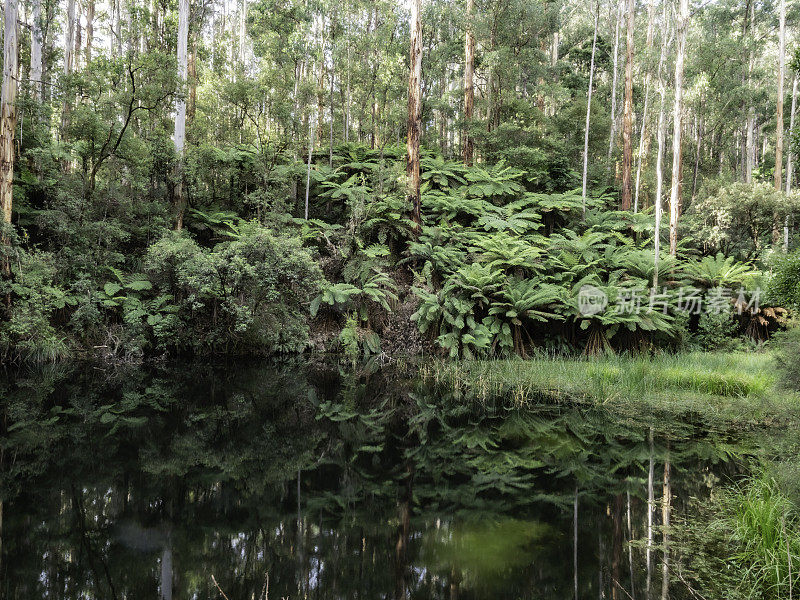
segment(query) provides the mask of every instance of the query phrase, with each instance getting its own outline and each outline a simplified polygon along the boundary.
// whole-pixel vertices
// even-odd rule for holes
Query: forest
[[[800,426],[800,152],[800,2],[782,0],[3,0],[0,130],[0,598],[259,598],[318,598],[553,598],[789,600],[800,591],[800,496],[797,430]]]
[[[798,9],[789,2],[724,1],[703,3],[527,1],[384,3],[271,1],[152,3],[34,0],[6,3],[2,125],[4,236],[0,346],[5,361],[49,361],[78,356],[128,363],[159,356],[264,355],[330,350],[360,357],[426,353],[469,357],[751,347],[785,326],[800,303],[794,160],[798,54],[792,27]],[[578,297],[588,285],[608,298],[604,310],[584,315]],[[682,289],[699,298],[700,310],[683,310]],[[707,310],[713,298],[732,297],[726,310]],[[619,310],[630,297],[647,311]],[[669,304],[652,311],[655,292]]]

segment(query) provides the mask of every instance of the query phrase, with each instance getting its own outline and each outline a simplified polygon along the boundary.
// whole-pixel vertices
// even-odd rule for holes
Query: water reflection
[[[442,392],[424,389],[391,371],[356,378],[333,368],[286,364],[254,367],[167,366],[110,373],[80,366],[9,375],[3,383],[1,596],[9,598],[219,598],[223,592],[228,598],[542,598],[655,597],[662,588],[663,552],[660,525],[674,511],[686,511],[685,498],[703,495],[736,470],[727,459],[730,440],[698,423],[674,423],[655,415],[629,415],[563,405],[533,407],[525,412],[471,408]],[[648,543],[629,549],[631,537]]]

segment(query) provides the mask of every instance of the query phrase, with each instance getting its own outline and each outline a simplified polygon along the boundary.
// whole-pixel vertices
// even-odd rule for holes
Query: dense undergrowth
[[[655,291],[650,290],[654,278],[652,209],[638,213],[617,211],[613,188],[597,188],[585,202],[577,191],[545,192],[531,172],[502,163],[468,167],[429,153],[422,159],[422,229],[417,233],[408,218],[402,151],[397,147],[376,151],[350,144],[318,157],[310,174],[309,220],[302,219],[301,165],[279,157],[270,177],[231,205],[208,193],[201,172],[192,180],[198,191],[181,232],[170,231],[169,209],[155,201],[143,207],[124,195],[112,200],[109,189],[88,195],[72,194],[65,183],[79,174],[61,174],[61,189],[40,187],[20,207],[20,217],[10,234],[12,276],[2,281],[5,317],[0,324],[0,347],[6,359],[50,360],[76,354],[96,354],[123,361],[174,354],[267,354],[315,349],[344,351],[352,357],[432,351],[454,358],[527,356],[540,352],[563,355],[660,349],[737,349],[760,343],[784,323],[797,302],[796,257],[771,252],[767,226],[775,214],[790,210],[791,198],[779,206],[763,185],[708,186],[695,208],[687,208],[677,259],[662,253]],[[605,295],[607,304],[588,315],[580,303],[581,291],[588,288]],[[247,164],[207,158],[209,167],[244,177]],[[694,314],[686,310],[686,290],[691,288],[700,307]],[[758,311],[750,301],[756,288],[764,288]]]

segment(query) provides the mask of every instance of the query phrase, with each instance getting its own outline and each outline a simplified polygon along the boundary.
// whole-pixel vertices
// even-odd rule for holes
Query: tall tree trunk
[[[675,88],[675,100],[673,110],[673,153],[672,176],[670,196],[670,255],[675,256],[677,252],[677,245],[678,239],[677,230],[681,200],[682,143],[682,121],[684,64],[686,41],[686,33],[688,18],[688,0],[679,0],[679,10],[677,28],[677,43],[674,84]]]
[[[691,198],[692,202],[694,202],[696,196],[700,163],[703,142],[704,126],[705,126],[703,113],[701,112],[697,121],[696,153],[692,179]],[[702,102],[699,109],[702,111]]]
[[[14,139],[16,123],[17,69],[18,54],[17,27],[17,0],[5,0],[4,15],[3,74],[2,89],[0,93],[0,206],[3,212],[3,221],[6,225],[11,223],[13,199]],[[3,271],[6,276],[10,275],[10,265],[8,253],[3,260]],[[2,241],[6,245],[10,243],[6,235]]]
[[[467,0],[467,20],[465,38],[465,59],[464,82],[464,131],[463,156],[465,165],[470,166],[473,164],[473,157],[474,149],[470,131],[472,123],[474,107],[474,53],[475,43],[473,18],[474,20],[474,0]]]
[[[621,201],[620,206],[621,210],[630,210],[632,197],[632,184],[631,179],[632,163],[633,93],[633,69],[634,47],[634,30],[635,0],[626,0],[626,19],[627,23],[626,36],[625,94],[624,99],[623,134],[623,164]]]
[[[189,92],[187,108],[187,119],[190,124],[193,122],[196,112],[197,87],[198,81],[196,66],[197,62],[197,43],[196,34],[192,34],[191,39],[191,51],[189,54],[187,69],[187,73],[189,88]]]
[[[794,133],[797,95],[798,89],[798,77],[796,72],[793,77],[792,92],[792,98],[790,112],[790,122],[788,136],[786,169],[785,182],[786,193],[790,194],[792,190],[793,172],[793,157],[794,153],[792,147]]]
[[[86,62],[87,66],[91,62],[94,38],[95,0],[87,0],[86,15]]]
[[[784,100],[785,58],[785,29],[786,11],[785,0],[780,0],[779,19],[779,53],[778,86],[776,118],[776,143],[774,177],[774,186],[776,191],[781,191],[783,187],[782,169],[783,165],[783,144],[784,122],[783,108]],[[773,248],[778,245],[780,238],[780,216],[776,211],[773,216]],[[785,233],[784,237],[788,237],[788,223],[784,222]]]
[[[750,94],[749,100],[749,105],[746,122],[746,157],[744,179],[746,183],[751,183],[754,168],[756,160],[755,119],[755,104],[752,96],[753,92],[752,85],[752,76],[755,58],[753,46],[755,33],[755,0],[749,0],[749,28],[751,38],[749,42],[750,47],[749,52],[747,83],[747,88]]]
[[[82,30],[80,12],[77,13],[75,20],[75,32],[73,58],[73,71],[76,72],[80,71],[81,67],[82,54]]]
[[[305,191],[304,213],[304,217],[307,221],[309,217],[309,205],[310,183],[310,177],[312,160],[314,143],[314,122],[315,120],[313,114],[309,118],[309,131],[307,167],[307,177]]]
[[[246,22],[248,5],[246,0],[242,0],[239,28],[239,43],[240,57],[239,57],[241,66],[244,70],[247,56],[246,48],[247,50],[246,41]]]
[[[611,160],[616,140],[617,114],[617,98],[618,66],[619,34],[620,27],[622,0],[616,0],[617,8],[615,18],[614,43],[613,56],[613,70],[611,100],[611,120],[609,140],[608,156],[609,164]]]
[[[34,97],[38,101],[42,101],[43,55],[42,19],[41,8],[41,0],[33,0],[33,14],[31,28],[31,59],[30,76]]]
[[[786,11],[785,0],[780,0],[779,21],[779,50],[778,73],[777,107],[776,114],[777,119],[776,126],[776,147],[775,154],[774,187],[778,192],[782,189],[783,144],[784,121],[783,116],[784,92],[785,66],[785,29]]]
[[[186,107],[185,90],[182,89],[176,103],[175,130],[174,135],[175,149],[177,157],[176,165],[174,201],[175,205],[175,227],[179,232],[183,226],[183,218],[186,204],[183,181],[183,170],[184,150],[186,134]],[[188,63],[188,42],[189,0],[179,0],[179,15],[177,49],[178,78],[181,86],[185,87],[187,79]]]
[[[667,6],[667,2],[662,2],[662,43],[657,71],[660,99],[657,132],[656,189],[655,193],[654,230],[654,265],[653,288],[657,288],[659,276],[660,246],[663,199],[663,166],[666,142],[666,85],[663,70],[669,35],[669,29]]]
[[[793,167],[793,150],[792,146],[794,137],[794,130],[798,84],[797,72],[793,75],[792,96],[790,114],[790,122],[788,138],[786,177],[786,195],[790,194],[792,189]],[[786,214],[784,225],[784,252],[788,252],[789,246],[789,229],[790,215]]]
[[[73,56],[75,40],[75,0],[68,0],[65,28],[64,58],[63,74],[68,77],[72,72],[73,68]],[[62,114],[62,130],[66,129],[68,122],[69,102],[69,98],[65,96]]]
[[[417,234],[421,230],[420,163],[421,103],[421,82],[422,40],[420,10],[421,0],[411,0],[410,31],[410,67],[408,101],[407,156],[408,199],[412,210],[412,218]]]
[[[600,2],[598,0],[595,13],[594,24],[592,48],[591,55],[589,85],[587,95],[587,107],[585,125],[583,163],[582,190],[582,215],[585,219],[587,193],[588,165],[588,156],[589,134],[592,96],[597,36],[600,6]]]
[[[655,0],[650,0],[648,4],[648,19],[646,43],[645,58],[646,62],[645,71],[645,98],[641,121],[640,136],[637,158],[637,162],[634,197],[634,212],[638,212],[641,175],[646,154],[649,147],[649,133],[648,129],[651,80],[651,57],[653,42],[653,37],[655,6]]]

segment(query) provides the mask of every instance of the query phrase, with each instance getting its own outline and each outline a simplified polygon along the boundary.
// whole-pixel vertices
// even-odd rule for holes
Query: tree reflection
[[[723,442],[697,424],[672,422],[649,415],[622,415],[599,408],[541,405],[522,412],[469,407],[436,389],[426,389],[387,372],[356,377],[333,368],[290,365],[203,369],[192,366],[130,371],[116,377],[79,368],[9,377],[2,385],[8,425],[1,445],[3,521],[2,596],[63,598],[104,597],[219,598],[262,598],[267,584],[273,597],[356,598],[595,598],[608,588],[616,598],[651,588],[654,520],[653,472],[656,464],[665,465],[663,522],[680,499],[703,494],[705,483],[695,475],[700,464],[722,471],[733,469]],[[637,533],[648,540],[646,552],[624,546]],[[592,547],[600,535],[598,556],[577,546]],[[624,553],[632,575],[621,576]]]

